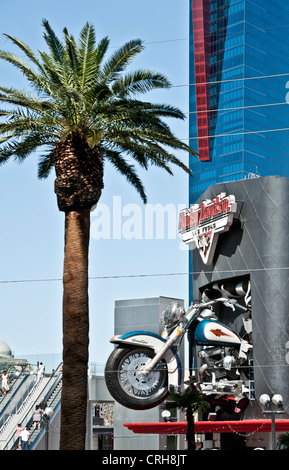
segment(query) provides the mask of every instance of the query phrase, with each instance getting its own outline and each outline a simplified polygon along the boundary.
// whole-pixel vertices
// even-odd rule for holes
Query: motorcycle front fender
[[[151,332],[145,331],[133,331],[120,335],[116,335],[111,338],[110,342],[117,344],[138,347],[143,347],[151,349],[157,354],[161,350],[164,345],[166,341],[159,335]],[[166,361],[168,373],[168,389],[174,391],[178,390],[181,385],[182,381],[182,369],[181,362],[177,353],[174,347],[170,347],[165,353],[163,357]]]

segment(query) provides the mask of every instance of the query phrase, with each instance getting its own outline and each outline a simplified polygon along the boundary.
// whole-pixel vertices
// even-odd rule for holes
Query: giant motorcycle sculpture
[[[249,392],[250,364],[252,357],[251,328],[250,281],[243,281],[235,285],[229,284],[215,284],[203,292],[201,302],[195,302],[186,310],[177,304],[170,304],[162,314],[160,320],[164,327],[164,333],[160,335],[146,331],[132,331],[122,335],[116,335],[111,340],[116,346],[106,363],[105,378],[108,389],[114,399],[124,406],[133,409],[143,410],[157,406],[168,397],[170,392],[181,390],[183,377],[182,363],[179,357],[178,350],[185,335],[189,338],[190,358],[194,357],[194,366],[190,363],[189,368],[194,370],[194,374],[189,377],[196,384],[204,395],[217,396],[228,396],[232,398],[238,403]],[[242,337],[226,325],[219,321],[217,311],[220,304],[231,311],[242,315],[244,327],[244,333]]]

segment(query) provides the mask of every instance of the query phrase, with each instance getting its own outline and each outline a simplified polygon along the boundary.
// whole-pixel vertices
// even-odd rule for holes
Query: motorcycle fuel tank
[[[197,326],[194,334],[196,343],[199,345],[216,345],[233,346],[241,344],[241,338],[235,333],[230,329],[221,323],[216,321],[206,320],[202,320]]]

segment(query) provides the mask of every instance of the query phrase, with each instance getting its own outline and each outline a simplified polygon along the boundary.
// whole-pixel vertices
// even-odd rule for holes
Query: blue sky
[[[168,296],[184,299],[187,306],[188,288],[188,275],[167,275],[174,273],[186,273],[188,269],[187,251],[182,249],[177,232],[177,211],[188,204],[188,176],[176,168],[174,178],[154,168],[145,173],[140,173],[147,192],[149,205],[146,209],[135,190],[110,167],[106,165],[103,191],[99,207],[91,213],[90,276],[90,361],[105,362],[112,348],[108,340],[113,334],[114,300],[135,297]],[[12,160],[0,168],[0,315],[1,321],[0,338],[8,343],[15,355],[57,353],[62,351],[62,282],[64,235],[64,215],[58,211],[54,189],[54,175],[44,181],[37,180],[37,167],[38,157],[37,153],[20,165]],[[147,47],[132,64],[131,68],[148,68],[164,73],[174,86],[169,90],[156,92],[144,97],[152,101],[176,105],[188,114],[189,1],[185,0],[108,0],[104,2],[97,0],[52,0],[48,2],[32,0],[15,0],[1,5],[0,29],[0,50],[14,50],[2,33],[19,37],[35,51],[44,48],[41,20],[45,17],[59,36],[65,26],[76,38],[87,20],[94,25],[99,40],[106,36],[110,38],[110,52],[132,38],[141,38]],[[170,207],[169,232],[165,223],[164,233],[149,233],[152,228],[148,214],[155,204],[161,209]],[[21,88],[27,86],[20,73],[2,61],[0,65],[0,85]],[[171,127],[179,138],[188,139],[188,119],[184,122],[170,122]],[[188,162],[186,154],[177,154],[183,161]],[[162,276],[150,276],[155,274],[167,274]]]

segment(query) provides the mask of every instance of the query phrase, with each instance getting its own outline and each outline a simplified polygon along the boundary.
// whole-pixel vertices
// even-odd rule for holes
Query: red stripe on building
[[[195,69],[196,95],[197,126],[198,134],[198,140],[199,160],[204,161],[210,160],[209,131],[209,115],[208,111],[210,103],[210,90],[209,86],[210,74],[210,0],[192,0],[193,26],[194,52]]]
[[[195,433],[229,433],[236,432],[241,433],[264,432],[271,432],[271,419],[256,419],[254,420],[226,421],[199,421],[195,422]],[[159,422],[155,423],[125,423],[124,426],[135,433],[146,434],[186,434],[187,430],[187,422]],[[285,432],[289,431],[289,419],[276,419],[275,424],[276,428],[276,432]]]

